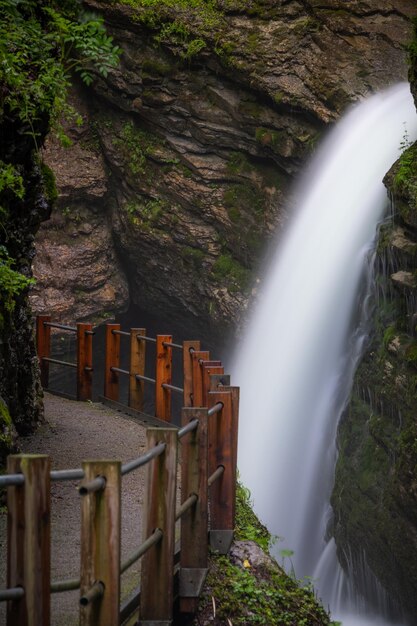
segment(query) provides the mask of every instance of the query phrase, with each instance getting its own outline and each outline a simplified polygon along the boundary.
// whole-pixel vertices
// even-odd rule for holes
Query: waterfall
[[[366,335],[364,327],[368,309],[363,287],[369,280],[368,262],[375,242],[376,228],[387,205],[386,192],[382,183],[383,176],[399,155],[399,148],[406,129],[412,139],[417,137],[417,118],[408,85],[404,83],[373,96],[352,108],[329,134],[314,157],[298,187],[296,210],[287,230],[275,245],[276,251],[269,259],[258,300],[246,333],[235,354],[232,369],[234,383],[241,386],[241,402],[238,465],[242,482],[251,490],[255,510],[270,532],[282,538],[277,548],[294,550],[293,562],[297,577],[313,576],[320,596],[331,607],[332,615],[343,614],[343,625],[375,623],[362,616],[357,619],[351,614],[364,609],[345,591],[350,585],[337,561],[334,540],[326,542],[326,529],[336,456],[335,438],[338,421],[348,398],[354,372]],[[377,623],[382,626],[384,620],[379,616]]]

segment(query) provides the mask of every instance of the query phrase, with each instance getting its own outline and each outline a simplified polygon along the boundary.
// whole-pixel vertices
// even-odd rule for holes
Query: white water
[[[297,577],[313,576],[320,595],[331,606],[332,615],[344,617],[343,626],[373,624],[372,618],[364,616],[365,607],[349,595],[349,584],[338,563],[333,541],[326,545],[325,535],[336,454],[335,437],[337,423],[346,401],[364,337],[363,329],[352,332],[359,310],[360,288],[366,278],[366,260],[372,249],[377,225],[386,207],[386,193],[381,180],[398,155],[405,127],[411,139],[417,137],[417,118],[408,85],[402,84],[370,98],[350,110],[322,144],[299,188],[299,207],[267,270],[258,305],[234,360],[233,381],[241,387],[241,402],[238,465],[242,481],[252,492],[255,510],[272,533],[284,538],[277,548],[295,550],[293,560]],[[366,316],[366,301],[362,306],[362,321]],[[383,618],[376,616],[378,626],[383,626]]]

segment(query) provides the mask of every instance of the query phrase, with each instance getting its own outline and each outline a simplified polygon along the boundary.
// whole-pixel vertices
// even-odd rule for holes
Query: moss
[[[400,157],[394,176],[394,191],[402,195],[408,195],[408,191],[411,185],[413,189],[413,197],[416,198],[416,191],[415,187],[417,180],[417,144],[415,144],[406,148]]]
[[[12,420],[8,408],[0,396],[0,465],[3,465],[7,455],[10,453],[13,447]]]
[[[244,626],[248,624],[257,624],[267,626],[330,626],[329,616],[318,603],[310,586],[306,586],[290,577],[275,563],[266,559],[262,564],[254,565],[248,561],[244,562],[243,566],[235,563],[227,556],[221,556],[213,554],[210,558],[210,568],[205,590],[201,599],[196,623],[211,623],[215,626],[230,624]],[[238,483],[237,490],[235,539],[241,541],[255,541],[267,555],[271,539],[267,530],[258,519],[251,508],[250,495],[247,489]]]
[[[121,156],[126,163],[131,174],[134,176],[145,173],[147,164],[148,157],[153,154],[157,146],[157,139],[145,130],[137,128],[131,120],[123,125],[119,137],[113,140],[113,144],[119,151]]]
[[[41,165],[41,170],[44,192],[49,204],[52,206],[54,205],[58,197],[58,190],[56,185],[55,174],[51,169],[46,163],[42,162]]]
[[[142,71],[150,75],[156,75],[164,77],[168,76],[172,74],[174,68],[167,62],[154,57],[145,59],[142,64]]]
[[[250,283],[250,278],[251,274],[249,270],[244,267],[228,253],[219,256],[213,265],[211,272],[213,279],[217,282],[225,283],[231,293],[233,293],[246,290]]]
[[[200,270],[202,267],[202,263],[205,257],[204,252],[200,249],[189,246],[185,246],[181,248],[181,254],[186,263],[191,265],[194,270]]]
[[[277,131],[269,129],[262,127],[258,127],[255,131],[255,137],[256,141],[264,146],[268,146],[275,151],[279,148],[283,140],[285,140],[286,134],[282,131]]]
[[[249,172],[251,168],[251,166],[245,154],[240,152],[232,152],[227,162],[227,166],[226,166],[228,173],[234,174],[238,174],[242,173]]]

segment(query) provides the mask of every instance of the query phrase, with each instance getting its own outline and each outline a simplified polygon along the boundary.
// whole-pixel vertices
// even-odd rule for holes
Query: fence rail
[[[0,590],[0,601],[7,601],[7,626],[50,626],[50,594],[79,589],[79,622],[81,626],[115,626],[139,605],[141,626],[172,624],[175,594],[174,578],[175,524],[180,521],[179,593],[179,610],[185,614],[195,611],[207,571],[208,561],[208,542],[221,553],[227,553],[232,540],[234,527],[239,389],[232,386],[219,361],[210,361],[210,353],[201,351],[197,341],[173,344],[171,335],[158,335],[155,340],[156,348],[155,376],[157,417],[162,418],[161,425],[146,428],[147,450],[140,456],[124,463],[119,460],[85,461],[79,469],[51,470],[49,457],[45,455],[13,455],[8,458],[8,474],[0,477],[0,487],[8,487],[8,562],[7,589]],[[81,480],[79,487],[81,514],[80,577],[75,579],[50,581],[50,497],[51,481]],[[105,388],[111,399],[115,399],[117,384],[111,377],[126,372],[137,382],[137,376],[144,378],[144,352],[137,348],[145,345],[146,330],[137,328],[125,333],[115,324],[107,324]],[[142,515],[144,540],[122,564],[120,560],[121,530],[121,486],[124,475],[143,467],[146,473],[144,509]],[[120,576],[141,558],[140,590],[124,606],[120,607]],[[50,318],[42,317],[38,322],[41,369],[49,364]],[[183,348],[183,389],[171,386],[172,348]],[[180,428],[171,426],[170,393],[175,390],[182,391],[184,400]],[[120,336],[130,336],[131,362],[129,372],[120,368]],[[77,336],[85,347],[76,351],[80,357],[92,338],[83,325],[76,324]],[[178,496],[177,481],[180,456],[181,505],[177,506]],[[91,360],[90,342],[86,354]]]

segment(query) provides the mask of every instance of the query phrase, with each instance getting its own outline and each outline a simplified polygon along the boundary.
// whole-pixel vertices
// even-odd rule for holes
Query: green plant
[[[13,268],[14,260],[9,256],[5,246],[0,246],[0,290],[2,305],[10,314],[14,309],[15,305],[15,298],[35,282],[33,278],[28,278],[15,269]]]
[[[228,288],[231,293],[247,289],[250,281],[250,271],[244,267],[228,253],[224,253],[218,257],[212,267],[212,276],[216,281],[226,283]]]
[[[136,127],[132,121],[128,121],[122,127],[121,132],[119,137],[113,140],[113,145],[117,147],[127,164],[132,175],[145,174],[147,159],[154,151],[156,147],[156,139],[147,132]]]
[[[78,73],[87,85],[93,81],[93,68],[103,76],[107,75],[110,68],[117,65],[121,50],[106,33],[102,20],[81,10],[77,2],[58,3],[53,0],[43,5],[33,0],[0,0],[0,52],[1,56],[0,77],[1,88],[0,114],[14,113],[27,127],[36,147],[40,131],[39,126],[42,116],[48,116],[56,127],[62,129],[59,123],[61,117],[75,114],[67,102],[67,94],[73,71]]]
[[[18,173],[16,169],[12,164],[8,164],[0,160],[0,195],[3,191],[7,190],[20,199],[23,199],[25,194],[25,190],[22,176]]]

